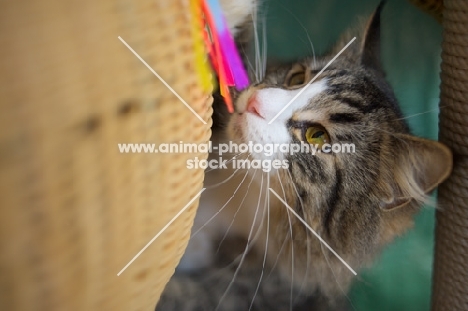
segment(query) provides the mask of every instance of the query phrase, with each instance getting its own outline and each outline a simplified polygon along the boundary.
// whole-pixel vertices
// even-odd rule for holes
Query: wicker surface
[[[468,310],[468,210],[467,206],[468,188],[468,121],[467,117],[468,109],[468,8],[468,2],[464,0],[445,0],[444,5],[444,18],[443,22],[444,30],[441,81],[440,140],[450,147],[454,155],[454,166],[452,175],[444,184],[439,187],[439,204],[441,208],[437,211],[436,246],[433,287],[433,310]]]
[[[137,1],[62,1],[56,0],[28,1],[4,1],[0,6],[0,73],[0,207],[0,310],[152,310],[185,247],[196,207],[196,202],[118,278],[117,274],[169,220],[202,189],[203,170],[186,170],[186,159],[205,155],[119,154],[117,143],[203,142],[210,136],[211,97],[201,91],[193,70],[192,40],[186,1],[141,0]],[[204,125],[117,39],[118,35],[127,41],[209,124]]]

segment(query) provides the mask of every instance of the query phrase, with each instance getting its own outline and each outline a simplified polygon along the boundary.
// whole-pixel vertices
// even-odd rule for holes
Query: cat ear
[[[381,12],[384,5],[386,1],[382,0],[368,22],[364,32],[364,38],[362,43],[361,52],[361,64],[365,66],[382,72],[381,62],[380,57],[380,46],[381,42],[380,38],[381,20]]]
[[[381,202],[381,208],[385,210],[389,210],[405,206],[413,200],[424,202],[427,195],[450,175],[452,168],[452,153],[446,146],[438,142],[425,139],[405,134],[395,134],[395,143],[394,147],[396,156],[393,173],[393,181],[388,184],[391,185],[387,199]]]

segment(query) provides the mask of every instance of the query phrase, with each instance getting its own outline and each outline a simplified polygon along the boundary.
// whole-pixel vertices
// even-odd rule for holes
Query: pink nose
[[[254,93],[248,100],[247,108],[247,112],[249,112],[261,118],[265,118],[261,115],[260,110],[260,104],[258,100],[257,99],[256,93]]]

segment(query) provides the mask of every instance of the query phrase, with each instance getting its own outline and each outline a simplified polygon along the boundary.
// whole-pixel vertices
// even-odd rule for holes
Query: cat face
[[[279,184],[289,205],[349,263],[357,268],[372,257],[384,245],[411,226],[413,214],[426,199],[426,195],[448,176],[451,169],[452,159],[450,151],[440,143],[411,136],[395,97],[380,68],[379,51],[380,7],[370,21],[360,40],[319,75],[315,77],[335,55],[343,44],[338,44],[331,54],[314,59],[308,58],[296,63],[282,65],[268,71],[263,81],[244,90],[237,98],[236,109],[228,124],[228,132],[231,139],[237,143],[272,144],[328,143],[333,144],[355,144],[355,153],[274,153],[273,158],[288,160],[289,169],[274,171],[269,175]],[[322,248],[318,240],[312,238],[300,221],[293,221],[296,256],[296,271],[303,276],[309,272],[316,280],[318,275],[322,275],[320,288],[326,288],[323,283],[338,283],[328,278],[339,278],[342,286],[348,283],[351,275],[331,254],[325,264]],[[291,218],[279,202],[272,216],[276,224],[275,234],[280,245],[289,233]],[[262,160],[266,159],[264,155],[255,153],[249,156]],[[324,273],[332,265],[335,276]],[[315,268],[306,266],[311,259]]]

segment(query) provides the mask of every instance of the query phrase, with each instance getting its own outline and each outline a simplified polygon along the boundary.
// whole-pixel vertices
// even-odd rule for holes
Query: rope
[[[442,22],[443,1],[441,0],[411,0],[409,1],[434,17],[437,21]]]
[[[468,162],[468,10],[468,2],[464,0],[444,0],[443,24],[444,30],[442,60],[440,116],[440,140],[452,149],[454,156],[454,166],[452,175],[444,184],[439,187],[439,208],[436,214],[436,239],[433,284],[432,311],[447,310],[468,310]]]

